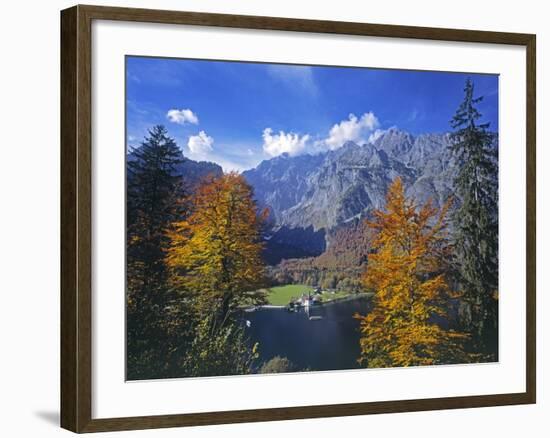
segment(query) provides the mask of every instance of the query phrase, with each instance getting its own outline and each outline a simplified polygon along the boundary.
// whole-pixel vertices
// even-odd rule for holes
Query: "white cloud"
[[[368,142],[370,137],[375,129],[379,126],[379,122],[377,118],[372,112],[364,113],[359,119],[355,114],[350,113],[347,120],[344,120],[336,124],[330,129],[328,138],[326,138],[323,142],[327,148],[332,150],[340,148],[346,141],[352,141],[361,144]]]
[[[200,131],[198,135],[190,136],[188,142],[188,147],[191,153],[197,155],[203,155],[207,154],[213,150],[214,139],[206,134],[204,131]]]
[[[272,157],[287,153],[291,155],[298,155],[306,150],[307,144],[311,137],[307,134],[302,136],[292,132],[286,133],[280,130],[278,134],[273,134],[272,128],[266,128],[263,132],[263,150]]]
[[[373,143],[385,133],[387,132],[387,130],[381,129],[376,129],[375,131],[371,133],[368,139],[368,143]]]
[[[171,109],[167,112],[166,116],[171,122],[183,125],[187,123],[198,125],[199,121],[197,115],[193,113],[190,109]]]
[[[371,112],[366,112],[360,118],[351,112],[347,119],[333,125],[327,137],[315,139],[308,134],[302,135],[292,132],[279,131],[278,133],[274,133],[270,127],[263,130],[263,149],[266,154],[272,157],[287,153],[291,155],[298,155],[306,153],[310,153],[314,154],[328,150],[335,150],[340,148],[348,141],[352,141],[360,145],[367,143],[372,143],[382,135],[385,131],[378,128],[379,122],[376,116]]]
[[[211,157],[206,161],[211,161],[216,163],[216,164],[220,165],[225,173],[234,172],[241,173],[245,170],[255,167],[258,164],[256,163],[253,165],[248,165],[245,163],[238,162],[233,160],[222,157]]]

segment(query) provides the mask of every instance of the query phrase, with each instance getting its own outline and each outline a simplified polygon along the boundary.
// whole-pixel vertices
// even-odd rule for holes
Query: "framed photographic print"
[[[61,12],[61,258],[61,426],[76,432],[88,432],[535,403],[535,35],[510,33],[87,6],[76,6]]]

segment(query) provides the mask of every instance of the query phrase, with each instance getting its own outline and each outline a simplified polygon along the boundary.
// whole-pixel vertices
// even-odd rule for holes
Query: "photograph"
[[[389,69],[370,67],[283,64],[221,60],[171,58],[125,55],[126,252],[125,258],[126,381],[162,379],[496,363],[499,359],[499,75],[467,72]]]

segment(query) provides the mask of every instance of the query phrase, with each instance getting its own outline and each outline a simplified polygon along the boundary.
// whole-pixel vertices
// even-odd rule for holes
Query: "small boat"
[[[314,321],[321,320],[324,318],[321,316],[310,316],[309,319],[310,321]]]

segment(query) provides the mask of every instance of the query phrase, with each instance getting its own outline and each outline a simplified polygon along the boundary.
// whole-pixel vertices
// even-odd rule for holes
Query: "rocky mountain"
[[[455,164],[448,149],[450,138],[448,134],[424,134],[418,136],[393,128],[388,130],[372,143],[360,145],[349,141],[340,148],[316,155],[305,155],[293,157],[286,155],[262,162],[256,168],[243,172],[244,176],[253,187],[259,204],[270,208],[272,213],[272,224],[268,245],[273,254],[291,252],[285,258],[320,255],[330,243],[331,231],[365,217],[374,209],[383,208],[387,189],[392,180],[398,176],[402,177],[408,196],[412,196],[419,202],[425,202],[429,197],[440,207],[453,192]],[[278,255],[270,260],[276,262]]]
[[[300,202],[281,213],[282,224],[292,227],[306,227],[312,225],[314,229],[329,229],[362,216],[373,208],[381,208],[385,203],[386,188],[396,176],[401,176],[409,186],[415,179],[415,170],[406,166],[382,149],[377,149],[373,144],[366,144],[362,146],[349,142],[339,149],[327,153],[322,163],[315,172],[311,174],[307,181],[309,187]]]
[[[415,137],[392,127],[372,143],[360,145],[349,141],[339,149],[316,155],[305,155],[294,157],[284,156],[264,161],[254,169],[243,172],[244,176],[254,188],[258,203],[271,207],[276,226],[299,227],[329,230],[339,225],[364,216],[374,208],[384,207],[387,188],[393,179],[399,176],[403,179],[407,192],[421,202],[431,197],[438,204],[444,202],[451,192],[454,166],[448,148],[450,141],[448,134],[426,134]]]
[[[254,189],[257,200],[262,206],[270,209],[274,221],[279,224],[283,224],[283,213],[299,203],[306,194],[310,187],[309,179],[318,169],[324,160],[324,155],[306,155],[291,157],[286,153],[272,159],[261,162],[255,169],[243,172],[244,176]]]
[[[200,161],[195,161],[183,156],[183,161],[178,166],[176,170],[177,173],[182,175],[184,183],[187,187],[193,188],[207,177],[212,176],[216,177],[222,175],[223,173],[222,167],[212,162]]]

